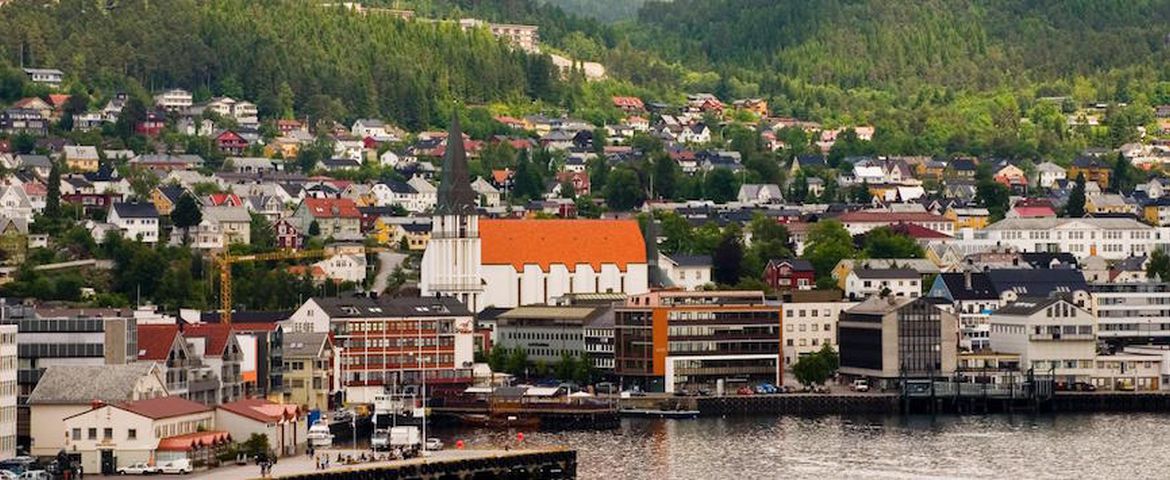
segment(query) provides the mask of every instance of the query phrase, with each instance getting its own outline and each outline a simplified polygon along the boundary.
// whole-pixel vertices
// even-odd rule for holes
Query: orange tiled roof
[[[175,324],[147,324],[138,326],[138,361],[165,361],[168,357],[176,337],[179,333],[179,326]]]
[[[221,405],[217,408],[254,420],[267,423],[275,423],[284,420],[292,420],[300,417],[302,413],[298,405],[286,404],[279,404],[263,399],[245,399]]]
[[[637,222],[633,220],[504,220],[484,219],[478,224],[482,247],[482,264],[487,265],[511,265],[518,271],[522,271],[526,264],[537,265],[544,271],[549,271],[551,264],[563,264],[570,271],[575,271],[578,264],[590,264],[595,271],[600,271],[602,264],[616,264],[620,270],[625,271],[630,263],[647,263],[643,237]]]

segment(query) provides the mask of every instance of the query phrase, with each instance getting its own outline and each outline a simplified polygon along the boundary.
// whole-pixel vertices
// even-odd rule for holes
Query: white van
[[[190,474],[193,470],[193,469],[190,459],[179,459],[164,463],[159,466],[159,471],[164,474]]]

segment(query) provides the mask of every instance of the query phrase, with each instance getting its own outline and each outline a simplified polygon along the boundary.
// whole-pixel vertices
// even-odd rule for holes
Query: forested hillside
[[[45,8],[37,2],[17,2],[6,7],[0,17],[0,56],[11,65],[23,64],[59,68],[97,90],[123,88],[124,77],[146,89],[178,87],[257,100],[262,115],[287,114],[294,109],[319,119],[379,115],[415,129],[430,125],[447,101],[484,102],[515,98],[556,99],[555,71],[547,58],[517,53],[483,31],[469,36],[452,23],[404,22],[388,15],[363,17],[339,8],[325,8],[301,1],[171,0],[164,2],[121,0],[111,9],[97,8],[105,3],[88,0],[62,0],[56,8]]]
[[[566,12],[572,14],[595,19],[604,22],[612,22],[631,19],[635,18],[645,0],[542,0],[543,2],[554,5]]]
[[[639,22],[655,27],[638,44],[690,63],[707,63],[735,69],[739,75],[758,81],[773,72],[817,83],[831,83],[847,88],[878,85],[927,83],[964,88],[986,88],[1048,81],[1077,74],[1093,74],[1104,69],[1134,65],[1155,65],[1166,58],[1164,40],[1170,31],[1170,2],[1161,0],[988,0],[825,0],[816,2],[756,0],[681,0],[670,2],[648,2],[640,12]]]

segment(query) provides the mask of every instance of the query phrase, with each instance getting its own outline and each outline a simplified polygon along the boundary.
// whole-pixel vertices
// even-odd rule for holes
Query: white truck
[[[401,451],[404,458],[410,458],[416,456],[422,447],[422,440],[419,427],[415,426],[399,426],[390,428],[389,439],[390,447]]]

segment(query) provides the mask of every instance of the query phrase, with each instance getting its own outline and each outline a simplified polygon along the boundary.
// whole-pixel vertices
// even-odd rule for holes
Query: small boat
[[[318,421],[310,428],[307,434],[307,439],[312,447],[316,448],[331,447],[334,436],[331,432],[329,424],[323,421]]]
[[[700,411],[696,410],[674,410],[652,409],[621,409],[618,413],[623,416],[661,418],[684,419],[695,418],[700,415]]]

